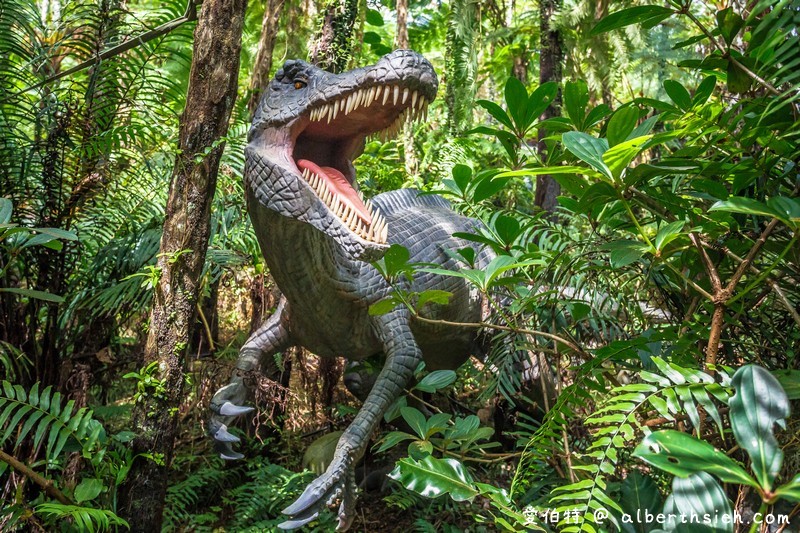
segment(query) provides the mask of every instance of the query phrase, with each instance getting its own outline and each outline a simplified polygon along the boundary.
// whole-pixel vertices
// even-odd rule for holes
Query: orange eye
[[[299,89],[298,90],[303,88],[306,87],[307,84],[305,82],[299,81],[295,81],[294,85],[295,89]]]

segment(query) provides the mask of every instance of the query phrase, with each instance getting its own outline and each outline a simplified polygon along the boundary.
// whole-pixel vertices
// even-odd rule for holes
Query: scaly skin
[[[430,63],[412,51],[397,51],[381,59],[376,65],[334,76],[300,61],[288,61],[271,82],[254,120],[246,150],[245,178],[249,213],[269,269],[283,295],[276,313],[243,345],[232,381],[216,393],[211,404],[213,414],[209,428],[224,459],[241,458],[230,445],[237,440],[225,429],[234,416],[252,410],[241,406],[252,396],[242,374],[257,369],[270,374],[275,354],[291,346],[300,345],[321,356],[359,360],[383,352],[386,362],[362,407],[339,441],[332,463],[284,513],[289,517],[280,527],[293,530],[315,519],[323,507],[339,499],[339,530],[345,531],[353,521],[355,501],[354,468],[384,413],[406,387],[420,361],[424,360],[428,369],[455,368],[478,349],[474,330],[435,326],[414,320],[407,309],[400,307],[385,315],[369,316],[368,307],[392,293],[390,285],[368,261],[379,259],[393,242],[407,247],[412,262],[434,263],[453,270],[458,266],[447,252],[470,245],[451,234],[472,231],[476,222],[454,213],[440,196],[422,196],[410,189],[381,194],[372,199],[372,207],[359,205],[363,218],[360,227],[351,212],[337,217],[335,201],[326,202],[302,174],[300,159],[336,169],[347,182],[339,199],[352,198],[357,187],[352,160],[362,151],[365,136],[394,126],[401,112],[416,103],[413,113],[436,96],[437,80]],[[449,305],[427,304],[420,314],[428,318],[471,323],[482,319],[483,302],[478,292],[461,278],[421,273],[401,288],[417,292],[434,289],[452,292]],[[361,110],[340,109],[329,125],[319,110],[357,90],[375,87],[360,94]],[[328,188],[335,186],[337,172],[324,171]],[[476,262],[479,268],[491,259],[490,252],[481,251]],[[386,239],[381,238],[382,218],[385,222]]]

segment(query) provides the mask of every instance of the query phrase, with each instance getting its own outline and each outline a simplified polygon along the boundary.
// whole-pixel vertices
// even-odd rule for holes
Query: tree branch
[[[44,489],[47,494],[57,500],[61,503],[67,505],[76,505],[56,487],[53,481],[42,476],[14,457],[0,450],[0,459]]]

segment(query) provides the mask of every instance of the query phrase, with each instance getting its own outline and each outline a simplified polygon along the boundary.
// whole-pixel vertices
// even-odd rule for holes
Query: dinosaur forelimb
[[[266,375],[274,374],[276,367],[273,356],[289,347],[291,342],[286,323],[285,301],[283,299],[274,314],[258,329],[250,337],[241,349],[236,365],[237,372],[229,384],[219,389],[215,394],[210,403],[212,414],[208,426],[208,432],[214,439],[214,449],[223,459],[230,460],[242,459],[243,455],[233,450],[232,444],[241,440],[228,431],[228,426],[236,417],[254,411],[252,407],[242,405],[251,399],[252,392],[244,375],[258,369]]]

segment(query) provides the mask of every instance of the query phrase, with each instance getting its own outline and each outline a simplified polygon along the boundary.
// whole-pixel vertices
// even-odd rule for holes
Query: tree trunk
[[[561,0],[540,0],[540,41],[541,45],[540,58],[540,84],[551,81],[561,84],[562,79],[562,60],[563,54],[561,36],[559,31],[551,27],[550,20],[561,6]],[[550,175],[542,175],[537,178],[535,204],[549,212],[553,212],[557,205],[557,198],[560,193],[560,186]],[[542,118],[546,119],[559,115],[560,101],[560,93],[556,100],[545,111]],[[547,134],[544,128],[540,128],[538,148],[540,156],[544,161],[546,157],[546,146],[544,140]]]
[[[263,16],[261,33],[254,67],[249,87],[251,92],[247,107],[252,117],[258,105],[262,94],[270,79],[273,52],[282,10],[285,4],[285,0],[266,0],[265,10]]]
[[[455,0],[451,3],[446,40],[445,63],[445,80],[446,84],[445,99],[447,110],[447,131],[452,136],[458,136],[471,125],[473,104],[476,90],[478,42],[480,26],[480,3],[475,0]]]
[[[321,68],[336,73],[346,70],[352,56],[354,42],[353,37],[358,11],[358,0],[328,0],[325,4],[322,15],[322,23],[318,32],[315,37],[310,49],[310,59],[312,63]]]
[[[413,129],[413,123],[409,119],[403,127],[402,135],[404,162],[407,178],[409,181],[416,177],[418,173],[419,163],[414,144]],[[408,0],[397,0],[397,14],[395,48],[400,49],[410,49],[407,24],[408,14]]]
[[[145,364],[156,362],[154,376],[160,383],[148,387],[134,409],[133,425],[138,431],[133,443],[134,454],[147,454],[150,458],[136,457],[122,491],[121,512],[131,525],[131,532],[160,532],[170,464],[177,427],[177,411],[183,399],[184,373],[187,346],[196,317],[195,310],[210,231],[210,211],[224,143],[216,144],[225,135],[236,96],[242,32],[246,0],[204,0],[194,35],[193,57],[185,109],[180,120],[178,153],[171,180],[158,264],[161,275],[155,292],[144,356]]]

